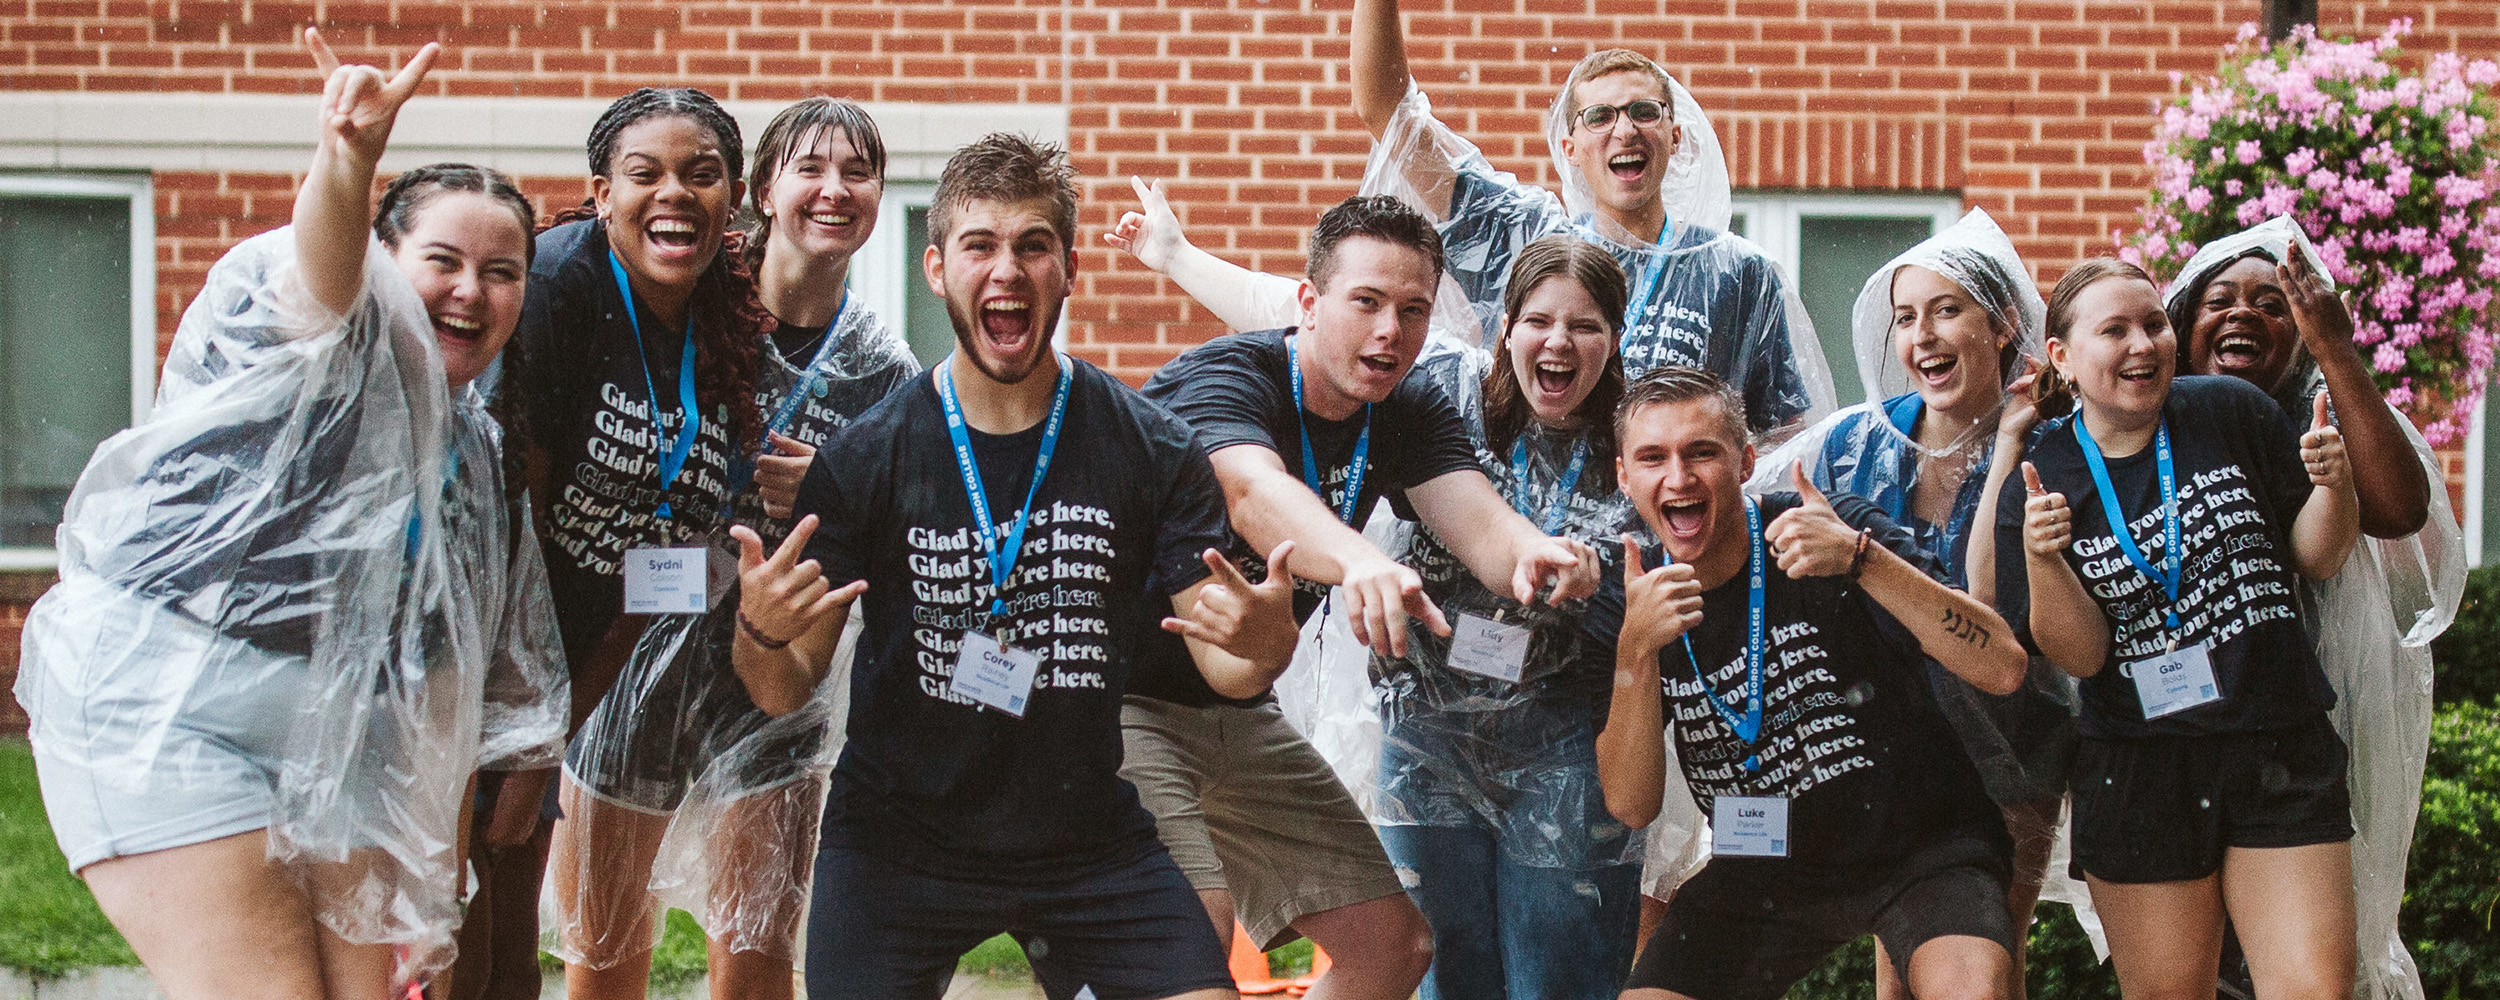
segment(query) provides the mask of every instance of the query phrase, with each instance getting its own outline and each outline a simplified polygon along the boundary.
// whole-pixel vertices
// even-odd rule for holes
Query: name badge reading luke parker
[[[624,557],[624,612],[635,614],[703,613],[710,607],[709,569],[710,557],[706,547],[647,548],[629,548]]]
[[[968,632],[963,635],[950,687],[953,692],[1018,718],[1024,716],[1040,663],[1040,657],[1035,653],[1003,645],[989,635],[978,632]]]
[[[1515,684],[1520,681],[1531,635],[1528,628],[1461,613],[1454,628],[1448,663],[1454,669]]]
[[[2154,657],[2126,664],[2137,689],[2146,720],[2155,719],[2217,700],[2218,690],[2206,646],[2201,642]]]
[[[1711,823],[1713,855],[1724,857],[1786,857],[1788,853],[1789,800],[1783,797],[1722,796],[1714,798]]]

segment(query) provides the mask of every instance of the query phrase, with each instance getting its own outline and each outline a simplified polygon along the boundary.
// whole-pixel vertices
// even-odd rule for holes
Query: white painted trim
[[[299,173],[314,143],[313,95],[0,92],[0,167]],[[583,150],[591,126],[609,102],[600,99],[429,97],[412,102],[402,111],[382,167],[386,173],[451,158],[523,176],[574,176],[584,173]],[[993,131],[1010,131],[1065,144],[1069,120],[1065,105],[864,102],[889,150],[888,177],[895,180],[934,180],[947,157],[963,145]],[[785,102],[723,101],[751,144]]]
[[[2464,542],[2469,568],[2482,565],[2487,512],[2484,496],[2485,477],[2491,473],[2485,456],[2490,434],[2488,427],[2494,408],[2493,391],[2488,386],[2470,426],[2464,450],[2464,475],[2465,481],[2463,518]]]
[[[930,205],[934,190],[934,184],[896,180],[889,170],[889,179],[883,191],[877,227],[853,258],[851,273],[852,289],[900,336],[907,332],[908,282],[920,280],[918,248],[908,246],[907,210]]]
[[[1964,213],[1959,195],[1822,194],[1798,195],[1739,193],[1734,199],[1734,212],[1747,217],[1746,236],[1782,267],[1783,276],[1793,282],[1800,270],[1802,251],[1802,219],[1811,216],[1932,218],[1934,233],[1948,228]]]

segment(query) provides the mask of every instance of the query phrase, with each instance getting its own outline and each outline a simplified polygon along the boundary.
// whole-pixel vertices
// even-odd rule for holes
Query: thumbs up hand
[[[2329,417],[2329,398],[2327,393],[2321,392],[2315,397],[2312,427],[2300,438],[2301,456],[2313,485],[2340,490],[2350,487],[2350,465],[2339,430],[2331,424]]]
[[[1766,527],[1765,539],[1777,561],[1778,567],[1792,579],[1849,574],[1858,550],[1860,531],[1841,519],[1826,496],[1808,479],[1801,464],[1792,467],[1792,485],[1800,498],[1800,505],[1781,514]]]
[[[2035,556],[2055,557],[2072,543],[2071,511],[2064,494],[2045,491],[2034,464],[2026,461],[2022,466],[2027,492],[2024,538],[2027,552]]]
[[[1625,603],[1622,627],[1618,640],[1620,647],[1650,658],[1701,622],[1703,609],[1702,590],[1690,564],[1673,563],[1655,568],[1645,567],[1637,544],[1628,534],[1621,539],[1625,555],[1623,571]]]

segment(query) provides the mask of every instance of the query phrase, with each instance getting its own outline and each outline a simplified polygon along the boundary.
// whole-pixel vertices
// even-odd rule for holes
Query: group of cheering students
[[[437,49],[388,74],[306,42],[327,75],[318,145],[288,226],[236,246],[183,317],[153,416],[98,448],[63,517],[60,583],[29,614],[21,679],[46,806],[66,856],[170,997],[535,996],[542,897],[574,998],[644,996],[663,902],[693,912],[710,937],[714,995],[788,997],[800,959],[811,997],[936,998],[976,943],[1012,933],[1052,998],[1230,997],[1227,947],[1311,938],[1334,960],[1312,997],[1776,998],[1844,942],[1876,936],[1881,996],[2019,998],[2023,940],[2057,848],[2085,883],[2128,997],[2210,996],[2230,937],[2260,998],[2343,997],[2395,970],[2380,807],[2404,749],[2457,540],[2418,437],[2376,394],[2324,269],[2287,219],[2208,246],[2167,289],[2118,260],[2083,261],[2043,301],[2008,238],[1978,210],[1869,276],[1851,319],[1870,402],[1838,412],[1805,315],[1761,251],[1729,233],[1726,169],[1701,108],[1653,61],[1616,49],[1580,61],[1548,116],[1561,197],[1494,170],[1409,84],[1393,0],[1358,0],[1351,77],[1375,150],[1361,193],[1318,218],[1303,279],[1254,274],[1190,245],[1157,184],[1103,239],[1174,281],[1236,330],[1166,364],[1140,391],[1053,348],[1078,247],[1075,175],[1058,149],[996,134],[958,151],[940,174],[921,271],[953,322],[956,350],[927,372],[844,282],[878,215],[886,155],[858,105],[815,97],[783,111],[755,144],[701,91],[641,89],[611,104],[589,138],[590,201],[549,224],[495,171],[446,164],[400,173],[372,204],[376,160]],[[1335,695],[1279,701],[1278,680],[1344,672]]]

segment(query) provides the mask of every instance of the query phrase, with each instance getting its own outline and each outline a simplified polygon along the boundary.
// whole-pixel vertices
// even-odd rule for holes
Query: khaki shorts
[[[1321,755],[1287,723],[1273,702],[1253,709],[1223,705],[1195,708],[1130,695],[1122,707],[1125,757],[1121,771],[1156,818],[1159,835],[1194,889],[1230,891],[1238,918],[1263,951],[1293,938],[1291,923],[1303,917],[1404,892],[1375,832]]]

